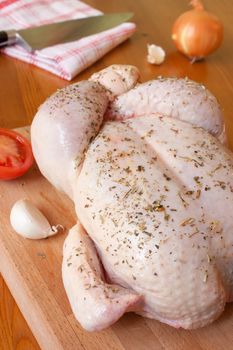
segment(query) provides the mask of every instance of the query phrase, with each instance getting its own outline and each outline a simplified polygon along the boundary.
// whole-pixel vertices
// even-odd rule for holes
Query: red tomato
[[[24,174],[32,165],[34,161],[30,142],[24,137],[18,133],[14,131],[6,129],[0,128],[0,179],[4,180],[8,180],[16,178]]]

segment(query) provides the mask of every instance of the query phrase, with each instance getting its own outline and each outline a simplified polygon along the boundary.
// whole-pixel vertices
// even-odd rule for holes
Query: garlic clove
[[[164,62],[165,58],[165,52],[162,47],[158,46],[154,44],[148,44],[147,47],[148,53],[147,57],[147,61],[152,64],[156,64],[159,65]]]
[[[10,217],[10,221],[12,226],[16,232],[26,238],[33,239],[41,239],[46,238],[55,234],[58,232],[58,229],[54,230],[49,223],[47,219],[41,212],[32,202],[27,199],[23,199],[16,202],[13,206],[11,210]]]

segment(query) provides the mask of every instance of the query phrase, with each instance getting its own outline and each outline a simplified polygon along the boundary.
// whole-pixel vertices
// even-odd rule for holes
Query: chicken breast
[[[226,301],[231,301],[233,297],[233,223],[229,214],[233,209],[233,164],[232,155],[213,137],[201,128],[194,127],[190,124],[167,117],[154,117],[150,115],[121,122],[111,122],[106,124],[91,145],[86,155],[82,170],[75,186],[75,200],[77,214],[84,227],[94,241],[106,271],[112,282],[132,289],[143,296],[145,303],[140,313],[178,327],[195,328],[203,326],[213,321],[223,311]]]

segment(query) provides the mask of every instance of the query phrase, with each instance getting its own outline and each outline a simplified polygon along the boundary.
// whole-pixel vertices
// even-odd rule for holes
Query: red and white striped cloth
[[[2,49],[1,51],[8,55],[40,67],[67,80],[71,80],[75,76],[83,70],[95,62],[112,49],[131,36],[135,30],[135,24],[131,23],[125,23],[106,31],[86,37],[70,43],[62,44],[38,50],[33,53],[29,53],[19,45],[16,45]],[[88,17],[103,13],[78,0],[0,0],[0,30],[19,29],[72,19]]]

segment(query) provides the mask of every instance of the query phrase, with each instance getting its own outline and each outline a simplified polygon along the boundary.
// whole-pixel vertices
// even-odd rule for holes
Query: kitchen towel
[[[53,73],[67,80],[70,80],[83,70],[95,62],[108,52],[131,36],[135,30],[135,23],[124,23],[104,32],[89,36],[70,43],[60,44],[30,53],[20,46],[16,45],[2,49],[0,50],[5,54],[35,65]],[[0,0],[0,30],[21,29],[61,21],[98,15],[103,13],[78,0]]]

